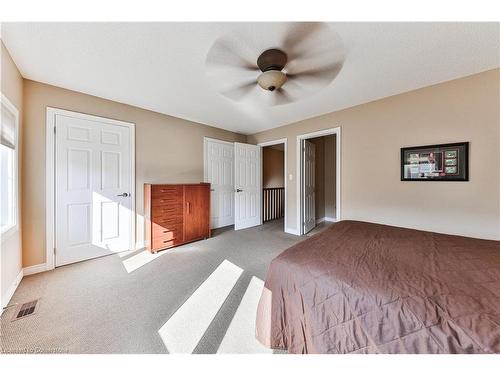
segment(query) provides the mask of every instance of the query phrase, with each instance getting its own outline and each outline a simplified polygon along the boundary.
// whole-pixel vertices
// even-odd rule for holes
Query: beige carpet
[[[282,251],[307,237],[297,237],[283,232],[283,222],[279,220],[258,227],[237,231],[230,229],[217,230],[212,238],[162,252],[155,256],[143,251],[104,257],[58,268],[53,271],[25,277],[17,290],[10,303],[17,304],[40,298],[37,314],[12,322],[16,307],[6,310],[1,316],[1,351],[5,353],[168,353],[168,340],[183,340],[194,348],[188,352],[201,353],[217,353],[222,344],[226,352],[266,351],[251,341],[253,333],[249,327],[259,285],[265,278],[270,261]],[[179,333],[167,333],[167,337],[160,336],[159,331],[178,309],[181,315],[170,321],[179,321],[187,327]],[[239,271],[232,282],[224,272],[223,265],[228,265]],[[217,289],[217,282],[225,283],[229,294],[217,296],[224,288]],[[191,325],[193,331],[197,330],[200,337],[184,335],[190,333]],[[204,295],[215,285],[214,297]],[[241,350],[234,346],[241,337]],[[196,320],[192,323],[183,321],[184,317]],[[197,311],[184,311],[198,305]],[[201,308],[203,303],[206,298],[207,309]],[[217,298],[221,301],[220,309],[216,303]],[[215,311],[212,318],[209,311]],[[227,337],[229,333],[236,338]]]

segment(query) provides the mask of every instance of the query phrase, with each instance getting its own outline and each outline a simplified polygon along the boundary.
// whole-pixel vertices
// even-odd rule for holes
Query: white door
[[[205,139],[205,181],[211,184],[211,229],[233,225],[234,223],[234,143],[209,139]]]
[[[239,143],[235,143],[234,147],[235,161],[235,230],[256,226],[261,224],[261,195],[262,191],[261,184],[261,147],[253,145]]]
[[[67,264],[131,249],[133,237],[132,174],[131,160],[132,156],[131,136],[132,128],[99,121],[57,114],[56,118],[55,209],[56,237],[56,266]]]
[[[303,233],[305,234],[312,230],[316,226],[315,211],[315,146],[311,141],[303,140],[303,171],[302,175],[303,189]]]

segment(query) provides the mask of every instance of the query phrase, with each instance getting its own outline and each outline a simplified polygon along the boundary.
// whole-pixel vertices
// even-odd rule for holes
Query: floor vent
[[[12,320],[13,321],[29,316],[34,315],[37,310],[39,300],[38,299],[23,304],[19,307],[17,311]]]

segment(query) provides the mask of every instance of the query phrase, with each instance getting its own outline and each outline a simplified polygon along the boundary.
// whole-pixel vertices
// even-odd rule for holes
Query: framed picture
[[[468,181],[468,142],[456,143],[411,147],[401,148],[401,181]]]

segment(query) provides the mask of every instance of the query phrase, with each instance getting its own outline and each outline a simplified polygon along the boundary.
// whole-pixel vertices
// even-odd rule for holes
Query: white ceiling
[[[500,23],[329,23],[330,27],[339,35],[344,45],[345,60],[342,70],[329,86],[316,93],[289,104],[277,106],[269,106],[251,99],[233,101],[219,94],[208,80],[205,63],[208,52],[217,38],[238,34],[252,39],[257,45],[267,47],[279,46],[284,28],[290,25],[282,23],[3,23],[2,28],[2,39],[24,77],[30,79],[234,131],[249,134],[418,88],[487,70],[500,66]]]

